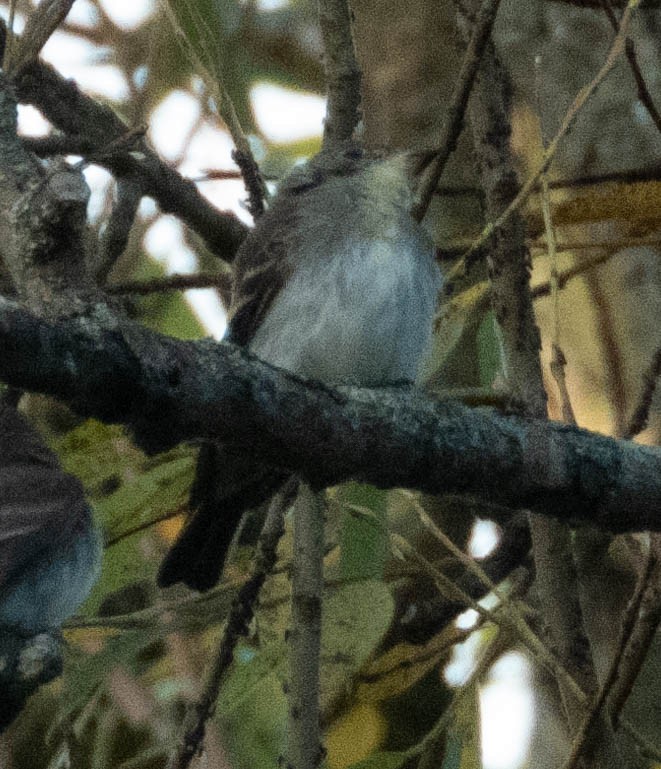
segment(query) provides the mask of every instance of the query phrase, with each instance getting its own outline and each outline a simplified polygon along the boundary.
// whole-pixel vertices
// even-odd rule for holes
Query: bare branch
[[[609,712],[616,726],[620,723],[622,712],[645,661],[651,646],[657,636],[657,631],[661,622],[661,535],[653,532],[650,536],[650,548],[648,562],[641,571],[637,588],[623,623],[622,638],[623,649],[619,659],[615,659],[612,666],[617,673],[610,689],[608,702]]]
[[[578,7],[599,10],[603,9],[604,0],[553,0],[553,2],[559,2]],[[640,4],[641,9],[651,9],[658,8],[660,4],[658,0],[643,0]],[[627,0],[607,0],[613,7],[624,8],[627,4]]]
[[[527,413],[542,420],[547,414],[545,393],[539,356],[541,342],[533,311],[530,287],[530,254],[525,242],[525,226],[520,211],[511,205],[520,195],[515,167],[509,140],[511,129],[511,86],[492,44],[487,44],[479,79],[470,107],[471,123],[485,197],[487,219],[500,223],[490,231],[488,265],[493,307],[500,330],[502,345],[502,373],[515,396],[524,402]],[[572,549],[572,536],[566,522],[539,515],[530,515],[530,528],[535,569],[535,582],[546,633],[569,677],[557,679],[569,729],[582,714],[584,703],[570,684],[571,680],[577,681],[582,691],[589,694],[596,687],[596,678],[577,590],[578,580]],[[613,741],[607,735],[599,754],[603,767],[610,767]],[[533,443],[528,451],[533,463],[547,461],[543,454],[535,455],[538,448]],[[503,210],[512,212],[508,220],[502,216]],[[465,28],[467,23],[460,15],[460,27]],[[552,229],[548,211],[547,230]]]
[[[661,116],[658,111],[647,86],[638,62],[633,41],[630,37],[627,37],[625,43],[625,53],[637,87],[638,98],[647,110],[657,129],[661,133]],[[617,34],[619,25],[613,9],[609,3],[602,0],[602,7],[608,19]]]
[[[424,173],[420,182],[412,212],[413,217],[420,221],[425,215],[448,159],[456,148],[456,144],[463,127],[464,117],[473,84],[500,5],[500,0],[483,0],[477,17],[452,96],[443,133],[439,142],[439,148]]]
[[[325,55],[324,59],[326,75],[327,106],[323,140],[324,147],[330,147],[350,139],[359,119],[361,73],[355,55],[351,27],[349,0],[318,0],[319,20]]]
[[[98,254],[95,275],[98,284],[104,284],[115,263],[125,250],[129,237],[142,196],[141,185],[134,179],[127,177],[118,179],[116,194],[116,199],[105,228],[99,242]]]
[[[418,644],[423,644],[469,607],[467,603],[457,598],[451,599],[445,596],[435,596],[430,599],[421,596],[416,582],[413,586],[413,592],[405,586],[396,595],[397,606],[396,619],[383,642],[384,647],[390,647],[401,641]],[[530,535],[526,514],[518,513],[513,515],[503,527],[502,533],[495,550],[479,563],[491,582],[498,583],[502,581],[520,567],[524,575],[530,571],[525,565],[530,549]],[[482,598],[488,591],[483,581],[467,570],[456,582],[458,589],[474,600]],[[481,511],[482,517],[489,518],[488,508]]]
[[[4,63],[5,72],[10,76],[16,73],[24,66],[37,59],[42,49],[48,40],[68,14],[75,0],[45,0],[33,10],[28,19],[20,38],[14,38],[9,58]]]
[[[505,210],[494,220],[490,221],[481,234],[464,256],[464,263],[455,269],[460,272],[466,269],[474,255],[510,217],[528,198],[538,183],[541,175],[548,170],[561,142],[571,128],[582,109],[618,61],[624,49],[624,42],[632,14],[640,4],[640,0],[629,0],[621,21],[619,30],[612,44],[604,63],[591,82],[581,89],[563,118],[560,128],[551,141],[540,163]]]
[[[293,538],[294,567],[292,571],[291,626],[289,637],[289,704],[287,766],[293,769],[314,769],[321,764],[323,757],[320,727],[320,665],[323,571],[324,502],[320,495],[303,483],[294,506]]]
[[[639,397],[638,403],[630,419],[626,432],[626,437],[631,438],[635,437],[646,428],[652,403],[653,397],[657,387],[658,379],[661,374],[661,346],[656,352],[647,370],[643,376],[643,389]]]
[[[570,755],[562,769],[573,769],[577,766],[593,730],[598,722],[604,707],[618,678],[621,662],[636,623],[644,594],[650,583],[650,578],[656,564],[656,553],[651,549],[646,563],[641,571],[636,589],[630,601],[624,616],[616,651],[610,663],[606,677],[589,711],[574,738]],[[636,667],[636,672],[641,668],[642,658]]]
[[[204,272],[192,274],[174,274],[164,277],[141,281],[132,281],[110,284],[104,288],[110,294],[123,294],[146,295],[153,293],[176,290],[183,290],[199,288],[216,288],[225,296],[229,295],[231,284],[231,275],[228,271],[224,273],[212,272]]]

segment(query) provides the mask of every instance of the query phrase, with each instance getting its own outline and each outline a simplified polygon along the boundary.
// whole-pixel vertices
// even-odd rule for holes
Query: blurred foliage
[[[156,458],[141,454],[121,428],[77,419],[51,403],[29,401],[67,469],[81,479],[103,529],[107,547],[101,579],[66,635],[69,645],[64,677],[35,695],[11,732],[6,769],[161,767],[178,733],[185,708],[200,695],[206,665],[217,644],[220,626],[248,566],[244,551],[229,566],[225,585],[201,599],[178,587],[161,594],[153,581],[161,556],[181,525],[193,471],[194,449],[183,446]],[[567,378],[572,404],[582,427],[619,433],[642,390],[643,374],[661,342],[660,179],[623,179],[588,185],[574,180],[594,174],[658,169],[659,134],[640,101],[628,67],[621,62],[587,106],[550,168],[552,218],[559,246],[559,271],[575,270],[555,302],[547,296],[536,301],[551,416],[559,417],[559,400],[547,367],[551,341],[559,341],[568,361]],[[482,765],[478,710],[482,673],[456,689],[444,682],[444,668],[464,634],[453,623],[422,644],[382,644],[399,608],[391,596],[400,590],[419,599],[438,588],[414,564],[392,556],[387,532],[394,529],[436,568],[458,573],[401,494],[351,484],[330,492],[329,534],[341,544],[327,553],[323,648],[323,708],[329,769],[394,769],[412,766],[469,769]],[[315,1],[295,0],[269,12],[252,0],[169,0],[178,23],[207,66],[221,78],[267,177],[280,178],[297,160],[318,150],[319,135],[280,143],[269,141],[255,118],[251,90],[258,82],[321,95],[324,81]],[[370,146],[434,147],[461,57],[452,4],[422,0],[413,6],[394,0],[354,0],[356,40],[364,76],[364,136]],[[494,38],[513,81],[513,145],[522,178],[540,156],[539,120],[551,137],[576,92],[594,76],[614,35],[603,13],[549,0],[512,0],[501,7]],[[281,542],[279,568],[267,582],[251,636],[240,645],[205,744],[207,766],[273,767],[282,753],[288,712],[284,694],[290,533]],[[148,124],[156,108],[177,89],[199,104],[199,114],[178,154],[167,158],[191,176],[201,176],[212,162],[187,153],[197,136],[219,124],[169,20],[158,1],[142,23],[130,28],[114,20],[112,4],[88,0],[96,15],[92,24],[65,23],[69,34],[88,45],[93,62],[112,66],[126,85],[126,96],[104,96],[131,125]],[[504,382],[497,329],[490,309],[487,273],[482,266],[458,283],[443,306],[425,378],[433,388],[498,386]],[[448,189],[436,196],[426,223],[442,252],[455,253],[467,245],[485,225],[469,132],[465,131],[442,181]],[[602,549],[582,586],[600,670],[612,654],[634,566],[617,563],[611,547]],[[530,767],[559,767],[567,747],[553,684],[531,657],[537,705]],[[150,327],[185,339],[204,335],[203,327],[179,293],[158,293],[143,299],[125,299],[127,311]],[[625,714],[649,740],[658,740],[661,644],[656,640]],[[160,214],[144,211],[138,216],[127,248],[109,280],[142,280],[164,274],[145,247],[145,234]],[[651,10],[640,14],[631,34],[651,93],[661,94],[659,14]],[[424,508],[463,549],[468,543],[476,510],[475,503],[422,499]],[[526,205],[534,286],[548,282],[550,269],[537,194]],[[213,267],[212,258],[188,232],[186,240],[205,270]],[[659,442],[659,401],[656,395],[646,441]],[[93,224],[101,229],[109,216],[111,196],[107,188],[98,193],[106,202]],[[213,180],[199,186],[216,203],[226,182]],[[492,642],[493,627],[474,631],[483,646]],[[535,85],[533,56],[541,54],[541,76]],[[444,726],[427,745],[424,737],[440,723]],[[19,15],[32,6],[21,0]]]
[[[343,511],[342,531],[340,544],[341,550],[341,573],[343,580],[352,581],[373,578],[382,579],[388,547],[388,534],[386,512],[387,492],[366,485],[348,484],[339,490],[339,501]]]

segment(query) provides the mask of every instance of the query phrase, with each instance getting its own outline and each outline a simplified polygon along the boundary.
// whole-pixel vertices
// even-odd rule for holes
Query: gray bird
[[[237,253],[227,338],[271,364],[330,385],[380,386],[414,380],[429,346],[434,311],[441,280],[430,237],[409,214],[412,201],[407,156],[402,153],[386,159],[370,157],[351,143],[338,150],[324,151],[293,171],[284,181],[266,213],[259,220]],[[231,541],[244,512],[265,502],[288,478],[279,468],[256,466],[249,453],[216,445],[202,447],[189,503],[193,515],[161,565],[158,582],[164,587],[180,581],[197,590],[209,589],[218,581]]]

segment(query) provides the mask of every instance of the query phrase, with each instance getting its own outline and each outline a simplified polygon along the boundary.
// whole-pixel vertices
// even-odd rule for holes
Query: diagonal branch
[[[413,209],[412,214],[418,221],[422,220],[433,196],[447,161],[453,152],[464,124],[464,118],[469,98],[485,48],[489,39],[501,0],[483,0],[467,48],[448,111],[448,116],[439,144],[439,148],[425,171],[420,183]]]
[[[650,117],[656,126],[657,130],[661,132],[661,117],[652,97],[639,65],[633,40],[627,36],[625,43],[625,54],[628,61],[633,76],[636,83],[638,98],[647,110]],[[602,0],[603,9],[611,25],[617,34],[619,26],[614,10],[606,0]]]
[[[17,71],[23,66],[36,60],[47,41],[67,16],[75,0],[46,0],[31,12],[20,38],[20,44],[14,39],[9,58],[5,58],[4,65],[5,72],[10,75]]]

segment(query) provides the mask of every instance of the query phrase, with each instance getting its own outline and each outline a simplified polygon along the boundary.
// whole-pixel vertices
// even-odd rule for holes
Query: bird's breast
[[[429,345],[432,321],[441,280],[439,271],[434,261],[432,245],[425,234],[410,227],[385,232],[385,237],[363,240],[359,237],[316,241],[317,249],[327,247],[326,252],[294,255],[295,268],[290,278],[278,295],[250,345],[251,351],[264,360],[307,377],[333,384],[350,384],[374,386],[414,379]]]

